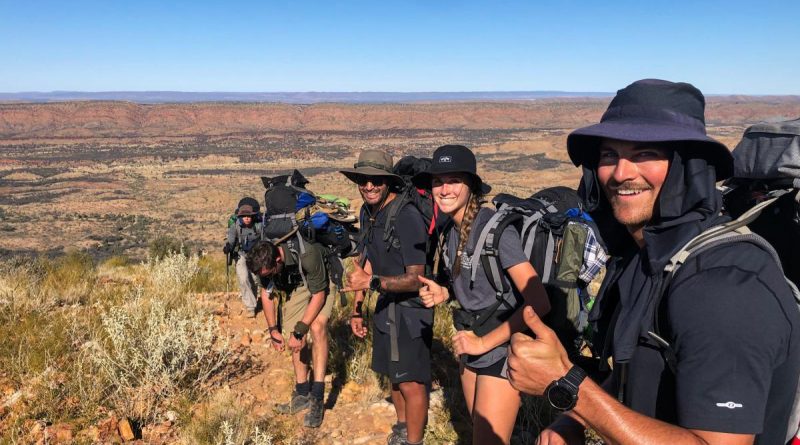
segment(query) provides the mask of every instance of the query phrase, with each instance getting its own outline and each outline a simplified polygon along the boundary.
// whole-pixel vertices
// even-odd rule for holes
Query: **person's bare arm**
[[[380,276],[381,286],[381,290],[394,293],[407,292],[417,292],[421,286],[421,284],[417,277],[424,274],[425,265],[410,265],[405,267],[405,273],[401,275],[391,276]]]
[[[536,272],[530,263],[523,262],[507,269],[508,274],[515,286],[523,296],[525,305],[531,305],[538,314],[546,315],[551,309],[547,294]],[[488,351],[508,341],[514,332],[518,332],[526,328],[522,313],[522,306],[509,319],[482,337],[483,350]]]

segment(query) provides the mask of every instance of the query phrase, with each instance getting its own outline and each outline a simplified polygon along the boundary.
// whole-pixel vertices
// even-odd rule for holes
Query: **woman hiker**
[[[430,171],[415,176],[415,182],[420,186],[430,187],[435,201],[441,210],[451,216],[454,223],[446,235],[443,251],[444,264],[450,274],[450,286],[461,308],[454,311],[453,317],[458,331],[452,339],[454,350],[461,358],[460,373],[462,388],[473,423],[473,444],[509,444],[521,400],[519,392],[512,387],[506,376],[506,360],[508,344],[512,333],[525,329],[521,308],[530,304],[540,317],[550,312],[550,304],[546,293],[536,272],[523,252],[518,231],[510,225],[501,233],[499,259],[504,270],[503,279],[514,284],[502,297],[506,303],[496,307],[497,297],[480,264],[470,264],[469,252],[474,248],[480,233],[494,213],[491,209],[481,207],[484,197],[491,189],[476,173],[476,158],[468,148],[460,145],[444,145],[434,152]],[[418,276],[423,285],[419,292],[423,304],[428,307],[445,302],[449,297],[449,290],[426,278]],[[488,322],[472,324],[482,310],[493,313]],[[480,269],[472,275],[472,266]],[[472,284],[471,275],[476,277]]]

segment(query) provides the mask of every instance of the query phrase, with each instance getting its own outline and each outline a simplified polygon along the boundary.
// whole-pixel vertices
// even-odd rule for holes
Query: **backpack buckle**
[[[482,250],[482,254],[496,257],[499,256],[499,250],[491,247],[484,247]]]

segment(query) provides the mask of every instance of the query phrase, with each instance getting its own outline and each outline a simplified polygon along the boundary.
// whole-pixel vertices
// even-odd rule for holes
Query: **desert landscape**
[[[404,155],[427,156],[439,145],[456,142],[475,149],[483,178],[494,191],[527,196],[547,185],[576,186],[581,172],[570,163],[564,145],[570,130],[599,120],[609,98],[537,99],[533,101],[300,105],[264,103],[139,104],[127,102],[0,103],[0,439],[0,443],[51,443],[278,444],[384,444],[395,415],[378,382],[366,367],[368,347],[352,340],[347,323],[347,308],[337,308],[331,324],[332,348],[325,423],[318,431],[302,428],[302,416],[274,416],[272,406],[289,398],[292,376],[288,356],[273,351],[264,339],[265,320],[243,318],[233,278],[226,278],[222,248],[227,220],[242,195],[264,200],[260,178],[300,170],[310,179],[309,190],[346,197],[359,206],[356,188],[336,171],[351,166],[362,148],[389,150],[396,160]],[[453,326],[445,310],[437,312],[434,397],[426,444],[472,443],[448,340]],[[709,134],[733,149],[745,128],[757,122],[783,120],[800,117],[800,96],[715,96],[709,98],[706,113]],[[549,417],[534,401],[527,401],[513,443],[531,443],[541,425],[533,421]],[[162,355],[139,355],[138,342],[159,345]],[[161,363],[184,353],[188,359],[166,370]],[[147,361],[153,361],[164,380],[154,378]],[[183,337],[193,339],[189,346],[170,340]]]
[[[564,146],[568,131],[599,119],[609,99],[548,99],[536,101],[499,103],[333,104],[302,105],[229,103],[169,104],[146,105],[118,102],[0,103],[0,252],[5,256],[19,254],[56,254],[73,247],[100,259],[119,254],[142,259],[148,240],[161,234],[189,243],[196,250],[216,251],[221,247],[225,221],[240,197],[250,195],[263,200],[263,188],[258,178],[299,169],[311,180],[310,190],[356,199],[356,190],[336,171],[352,164],[361,148],[387,149],[396,159],[404,155],[427,156],[439,145],[459,142],[477,151],[481,169],[496,191],[526,195],[551,184],[575,185],[580,172],[569,163]],[[711,97],[707,112],[709,133],[733,148],[746,126],[759,121],[787,119],[800,115],[800,97]]]

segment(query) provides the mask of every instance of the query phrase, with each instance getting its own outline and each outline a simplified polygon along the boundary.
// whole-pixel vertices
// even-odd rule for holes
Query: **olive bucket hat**
[[[383,176],[397,184],[403,184],[403,179],[398,175],[393,172],[393,160],[391,155],[381,150],[367,149],[360,153],[357,161],[352,169],[346,169],[338,171],[354,182],[358,183],[360,178],[367,177]]]
[[[600,140],[606,138],[632,142],[689,142],[692,155],[705,159],[715,167],[718,181],[724,179],[732,174],[733,160],[730,150],[723,144],[707,135],[704,116],[705,100],[700,90],[690,84],[680,82],[676,83],[657,79],[646,79],[637,81],[618,91],[601,118],[600,123],[575,130],[567,137],[567,147],[570,158],[577,167],[592,162],[596,157]]]
[[[416,186],[421,188],[430,189],[432,177],[435,175],[453,173],[462,173],[466,174],[472,178],[472,190],[479,191],[483,196],[491,192],[491,187],[482,181],[481,177],[477,173],[477,161],[473,152],[467,147],[460,145],[444,145],[436,149],[433,154],[430,168],[427,171],[418,173],[414,176],[413,181]]]

